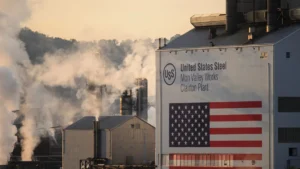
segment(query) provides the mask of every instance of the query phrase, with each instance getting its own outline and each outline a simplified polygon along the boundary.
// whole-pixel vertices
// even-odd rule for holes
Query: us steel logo
[[[171,85],[175,82],[176,76],[176,71],[175,67],[172,63],[168,63],[164,68],[163,73],[163,78],[165,82],[167,85]]]

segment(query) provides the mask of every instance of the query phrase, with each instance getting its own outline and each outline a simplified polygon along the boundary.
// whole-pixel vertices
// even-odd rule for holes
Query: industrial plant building
[[[94,117],[88,116],[83,118],[72,124],[64,129],[63,152],[63,169],[79,169],[79,161],[83,159],[94,158],[104,158],[108,159],[108,164],[124,165],[125,164],[141,164],[146,163],[155,159],[155,128],[147,122],[136,116],[126,115],[122,116],[104,116],[97,119]]]
[[[148,121],[148,80],[144,78],[136,78],[134,84],[136,85],[131,88],[129,88],[123,91],[119,91],[114,88],[110,85],[103,84],[103,85],[88,84],[88,86],[87,90],[93,94],[95,94],[99,100],[100,106],[100,112],[107,115],[107,114],[112,115],[135,115],[142,119],[146,121]],[[111,96],[115,97],[117,93],[119,93],[119,97],[115,99],[116,100],[112,103],[110,102]]]
[[[300,103],[300,81],[299,76],[294,76],[300,69],[299,45],[300,33],[300,0],[226,0],[226,14],[195,15],[190,18],[190,23],[195,27],[167,44],[161,44],[156,56],[157,95],[157,111],[156,130],[156,163],[159,169],[174,168],[251,168],[268,169],[299,168],[300,136]],[[186,72],[204,78],[193,78],[197,80],[181,80],[180,75],[185,73],[179,69],[186,64]],[[179,118],[184,119],[180,128],[174,125]],[[165,74],[175,71],[175,76],[171,77]],[[179,140],[178,135],[187,134]],[[218,75],[217,78],[211,78],[211,75]],[[196,135],[193,131],[202,131]],[[227,66],[220,67],[220,62]],[[189,126],[187,130],[181,126]],[[181,88],[180,84],[187,88]],[[176,112],[182,110],[182,114]],[[251,118],[255,116],[260,118]]]

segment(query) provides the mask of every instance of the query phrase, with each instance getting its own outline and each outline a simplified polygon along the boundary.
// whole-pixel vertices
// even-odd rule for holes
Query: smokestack
[[[95,159],[99,159],[100,157],[101,150],[100,152],[101,147],[100,149],[101,144],[99,143],[100,141],[100,129],[97,127],[101,127],[99,125],[99,121],[95,120],[94,123],[94,157]]]
[[[120,115],[132,115],[133,104],[131,103],[133,102],[132,97],[132,90],[129,90],[129,93],[128,90],[125,90],[121,96],[120,97]]]
[[[227,33],[232,34],[237,30],[237,21],[238,23],[237,16],[238,16],[237,9],[237,0],[226,0],[226,29]]]
[[[94,158],[97,158],[97,148],[98,150],[97,145],[98,147],[97,140],[97,121],[95,120],[93,124],[94,124]]]
[[[136,104],[136,112],[138,117],[144,119],[142,120],[148,121],[148,82],[146,78],[137,78],[135,84],[137,85],[138,89],[136,91],[136,99],[137,97]]]
[[[278,26],[279,21],[278,18],[278,14],[277,9],[281,7],[280,0],[267,0],[267,25],[266,32],[269,32],[277,28]]]

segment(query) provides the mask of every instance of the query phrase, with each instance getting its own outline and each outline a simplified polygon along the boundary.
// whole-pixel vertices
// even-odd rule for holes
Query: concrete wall
[[[155,129],[154,127],[135,117],[122,125],[111,130],[112,144],[112,164],[126,164],[126,156],[133,156],[133,164],[140,164],[146,161],[154,161],[155,155]],[[136,124],[140,124],[140,128],[136,128]],[[135,125],[133,129],[132,127],[133,123]]]
[[[299,49],[300,30],[275,45],[274,53],[275,55],[274,64],[275,68],[274,73],[274,146],[275,150],[274,155],[274,169],[281,169],[286,168],[287,160],[290,159],[299,159],[300,147],[300,143],[278,143],[278,127],[293,127],[300,128],[300,112],[289,113],[285,112],[278,112],[278,97],[300,97],[300,74],[299,76],[300,68],[300,47]],[[298,148],[298,157],[289,157],[289,147],[294,147]],[[300,159],[293,162],[298,164],[298,169],[300,166]],[[290,58],[286,58],[286,52],[290,52]]]
[[[63,152],[63,169],[79,169],[79,165],[80,159],[85,159],[91,157],[93,157],[93,147],[94,143],[93,134],[93,130],[65,130],[64,137],[65,135],[65,145],[64,143],[65,152]]]

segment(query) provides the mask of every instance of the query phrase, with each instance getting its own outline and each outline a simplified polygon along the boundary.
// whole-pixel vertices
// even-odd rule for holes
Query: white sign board
[[[162,106],[160,111],[161,124],[157,129],[160,133],[159,143],[161,147],[160,152],[164,155],[168,155],[168,162],[167,166],[179,166],[220,167],[224,166],[233,167],[256,167],[269,168],[269,139],[270,135],[269,131],[270,105],[269,94],[270,78],[269,74],[270,70],[268,65],[269,59],[272,54],[272,47],[261,47],[259,51],[250,47],[237,49],[236,48],[218,49],[201,49],[190,51],[161,51],[157,56],[158,76],[160,76],[158,87],[160,87],[160,96],[157,102]]]

